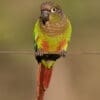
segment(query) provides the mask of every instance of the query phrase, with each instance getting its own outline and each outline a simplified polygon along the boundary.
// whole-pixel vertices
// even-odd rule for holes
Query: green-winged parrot
[[[35,55],[39,65],[38,79],[37,88],[37,96],[36,100],[43,100],[45,90],[47,89],[49,84],[52,72],[53,67],[56,60],[62,56],[65,56],[67,51],[68,45],[71,37],[72,29],[71,24],[69,19],[64,13],[62,9],[59,5],[55,3],[50,1],[51,2],[43,2],[41,5],[40,9],[41,13],[39,18],[37,20],[34,27],[33,35],[34,45]]]

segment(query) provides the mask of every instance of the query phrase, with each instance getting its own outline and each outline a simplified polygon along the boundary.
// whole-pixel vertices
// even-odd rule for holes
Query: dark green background
[[[73,28],[72,40],[70,44],[68,52],[74,53],[73,55],[69,55],[64,59],[59,59],[59,61],[55,64],[54,71],[50,86],[48,90],[46,95],[45,100],[95,100],[100,100],[100,77],[99,79],[100,73],[100,55],[91,54],[85,55],[87,54],[79,54],[79,52],[83,52],[90,51],[99,52],[100,50],[100,1],[98,0],[59,0],[55,2],[60,3],[66,14],[70,18]],[[0,50],[32,50],[33,48],[32,34],[34,23],[39,16],[40,11],[39,13],[40,4],[45,0],[0,0]],[[31,54],[1,54],[0,52],[0,100],[35,100],[35,93],[36,79],[37,65],[33,55]]]

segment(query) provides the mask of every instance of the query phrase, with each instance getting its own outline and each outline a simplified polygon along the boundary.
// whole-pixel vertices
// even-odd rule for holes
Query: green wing
[[[72,28],[71,24],[69,19],[67,17],[68,26],[67,31],[66,29],[67,34],[66,38],[68,42],[69,42],[71,38]]]
[[[34,26],[33,33],[33,38],[34,50],[37,51],[37,46],[36,39],[38,35],[38,26],[37,28],[38,24],[38,20],[37,20]]]

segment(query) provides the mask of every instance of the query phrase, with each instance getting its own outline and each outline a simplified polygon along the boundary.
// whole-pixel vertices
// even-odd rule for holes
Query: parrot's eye
[[[57,9],[56,8],[52,8],[51,11],[52,13],[56,12]]]

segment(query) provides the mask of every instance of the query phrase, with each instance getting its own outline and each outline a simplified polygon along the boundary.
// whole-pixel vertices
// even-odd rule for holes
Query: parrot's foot
[[[64,51],[60,51],[60,56],[65,57],[66,57],[67,52],[63,50]]]
[[[35,56],[43,56],[44,54],[45,53],[41,50],[37,50],[35,53]]]

